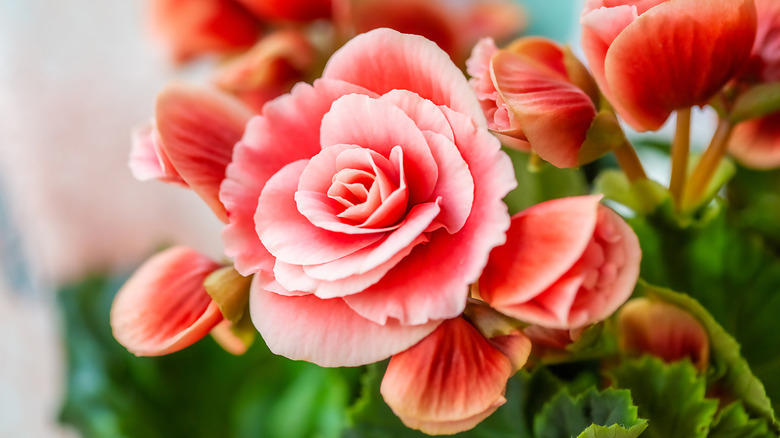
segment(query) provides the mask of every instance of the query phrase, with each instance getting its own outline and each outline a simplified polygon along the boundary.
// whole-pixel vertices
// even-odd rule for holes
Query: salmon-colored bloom
[[[581,20],[583,26],[582,45],[591,70],[602,92],[628,124],[640,131],[657,130],[674,110],[704,104],[742,69],[749,57],[756,30],[756,11],[752,0],[587,0]]]
[[[143,264],[123,286],[114,299],[110,316],[114,337],[131,352],[140,356],[152,356],[168,354],[189,346],[209,333],[223,318],[218,306],[208,295],[203,284],[206,277],[221,267],[215,261],[187,247],[173,247],[156,255]]]
[[[700,370],[704,370],[708,367],[709,359],[709,336],[699,321],[689,313],[672,304],[645,298],[637,298],[627,302],[618,313],[618,332],[621,348],[630,352],[651,354],[659,357],[668,362],[678,361],[687,358]]]
[[[385,401],[408,427],[420,430],[428,434],[451,434],[471,429],[506,402],[504,396],[507,380],[527,360],[531,347],[530,341],[519,331],[501,337],[498,344],[486,338],[474,327],[461,317],[443,322],[434,332],[409,349],[393,356],[382,381],[380,390]]]
[[[476,92],[489,123],[489,128],[497,133],[526,141],[540,157],[558,167],[572,167],[592,161],[610,150],[610,144],[606,141],[596,150],[590,147],[583,147],[597,115],[598,93],[595,84],[585,68],[572,54],[553,41],[539,37],[525,37],[517,40],[505,49],[499,50],[491,39],[483,39],[475,47],[471,57],[467,62],[468,72],[472,77],[470,83]],[[621,144],[622,134],[615,122],[613,134],[617,140],[612,147]],[[601,124],[597,129],[604,130]]]
[[[134,175],[141,180],[153,178],[186,186],[196,192],[212,209],[220,220],[227,221],[225,209],[218,197],[219,187],[225,176],[225,170],[232,157],[233,147],[243,134],[245,125],[252,115],[252,111],[230,95],[213,90],[180,84],[171,84],[158,96],[155,122],[139,129],[134,134],[133,146],[129,164]]]
[[[295,83],[308,80],[317,60],[317,52],[305,34],[297,29],[283,29],[267,35],[248,52],[233,60],[218,71],[215,82],[218,87],[236,96],[256,112],[260,113],[265,102],[288,92]]]
[[[766,116],[742,122],[735,127],[729,143],[729,150],[732,156],[745,166],[757,169],[767,169],[780,167],[780,112],[775,112]],[[780,2],[772,0],[755,0],[758,18],[758,27],[750,61],[740,78],[740,82],[748,86],[756,84],[780,81]]]
[[[252,319],[272,352],[326,366],[357,365],[379,361],[408,348],[433,331],[442,320],[458,316],[464,310],[470,284],[476,281],[492,248],[503,242],[510,219],[502,199],[516,184],[511,163],[487,128],[477,101],[463,75],[443,50],[424,38],[380,28],[354,38],[331,57],[321,78],[311,85],[299,84],[289,93],[265,104],[262,114],[253,118],[235,149],[219,194],[230,220],[223,233],[227,255],[234,258],[236,269],[244,275],[255,274],[250,300]]]
[[[257,39],[261,29],[259,21],[246,9],[234,0],[151,0],[150,5],[150,21],[152,29],[167,46],[175,61],[184,62],[198,55],[214,53],[224,53],[251,47]]]
[[[535,205],[513,216],[506,244],[493,250],[479,283],[480,296],[493,307],[503,313],[523,321],[549,328],[566,329],[579,328],[607,318],[630,297],[638,277],[641,254],[637,236],[619,215],[599,203],[600,196],[582,196],[554,200]]]

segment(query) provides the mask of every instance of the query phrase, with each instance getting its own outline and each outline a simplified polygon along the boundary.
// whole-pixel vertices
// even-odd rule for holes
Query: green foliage
[[[715,204],[706,217],[683,228],[673,219],[661,214],[633,218],[628,220],[639,237],[643,253],[641,269],[643,278],[650,283],[688,294],[705,308],[725,331],[733,336],[742,347],[741,352],[755,375],[762,381],[776,412],[780,398],[780,336],[776,336],[777,316],[780,312],[780,259],[765,247],[764,243],[757,236],[739,229],[727,218],[724,210]]]
[[[718,406],[717,400],[705,398],[706,379],[698,375],[692,364],[687,361],[666,364],[651,355],[638,360],[628,360],[609,372],[617,387],[630,390],[634,402],[639,408],[639,415],[648,420],[650,426],[645,435],[649,438],[706,438]]]
[[[637,417],[637,409],[632,403],[629,391],[609,389],[599,392],[592,388],[576,397],[571,396],[565,389],[559,392],[534,419],[535,438],[563,438],[576,436],[597,438],[601,437],[634,438],[640,435],[647,426],[647,422]]]
[[[171,437],[274,437],[284,438],[339,437],[346,423],[345,409],[357,392],[360,369],[327,369],[303,362],[294,362],[271,354],[262,342],[257,342],[244,356],[238,357],[226,353],[210,339],[205,339],[180,352],[157,358],[138,358],[130,354],[112,338],[108,318],[111,301],[123,280],[94,276],[60,291],[59,300],[64,315],[68,372],[66,398],[61,414],[61,420],[74,426],[86,437],[166,438]]]
[[[766,419],[753,419],[749,417],[741,402],[734,402],[723,409],[718,413],[709,433],[707,438],[763,438],[776,437],[777,435],[770,432]]]
[[[518,187],[508,194],[504,200],[508,206],[510,214],[514,214],[533,205],[550,199],[587,194],[588,188],[583,172],[578,169],[559,169],[547,163],[542,163],[538,168],[530,169],[529,154],[504,147],[504,149],[513,161]]]
[[[697,301],[687,295],[674,292],[670,290],[642,284],[645,295],[671,303],[685,310],[697,319],[702,325],[706,331],[710,340],[710,358],[711,372],[709,378],[720,390],[724,390],[731,396],[740,399],[756,413],[762,415],[770,421],[774,421],[774,413],[770,401],[767,397],[763,384],[752,373],[748,364],[740,355],[740,346],[714,319]]]

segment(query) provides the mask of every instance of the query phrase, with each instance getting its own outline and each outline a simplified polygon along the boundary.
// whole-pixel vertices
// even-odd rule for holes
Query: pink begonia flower
[[[241,137],[247,122],[253,114],[250,109],[228,94],[203,88],[181,84],[171,84],[158,97],[156,107],[156,118],[154,123],[140,128],[134,133],[133,146],[129,163],[132,172],[139,179],[155,178],[191,188],[206,202],[220,219],[227,223],[225,209],[218,197],[219,188],[225,176],[225,170],[231,159],[234,145]]]
[[[767,169],[780,167],[780,111],[769,115],[755,119],[742,122],[735,126],[729,144],[729,150],[732,156],[745,166],[757,169]],[[739,81],[747,83],[761,83],[780,82],[780,2],[772,0],[755,0],[758,18],[756,37],[750,61]]]
[[[363,32],[382,27],[392,28],[401,32],[421,35],[433,41],[442,49],[449,54],[456,64],[461,65],[467,57],[471,48],[479,38],[490,36],[501,41],[520,33],[526,25],[525,13],[517,3],[509,0],[480,0],[465,2],[455,2],[447,0],[359,0],[352,3],[352,20],[356,31]]]
[[[507,380],[527,361],[531,348],[530,341],[520,331],[502,337],[503,346],[495,345],[463,318],[458,317],[444,322],[430,335],[409,349],[393,356],[390,361],[380,387],[381,393],[385,401],[406,426],[431,434],[452,434],[471,429],[506,402],[504,396]]]
[[[332,0],[235,0],[239,3],[243,5],[262,19],[268,21],[294,21],[298,22],[330,17],[332,13]]]
[[[249,121],[243,139],[237,144],[219,195],[230,219],[223,233],[226,252],[242,275],[255,273],[250,298],[251,317],[272,352],[326,366],[354,366],[378,361],[408,348],[433,331],[441,320],[456,317],[464,310],[470,284],[477,280],[491,249],[504,242],[510,219],[502,199],[516,184],[511,163],[487,128],[481,109],[463,74],[442,50],[425,38],[380,28],[352,39],[329,60],[322,77],[311,85],[300,83],[290,93],[267,103],[262,114]]]
[[[488,263],[479,281],[480,296],[494,308],[505,314],[526,322],[549,328],[562,329],[579,328],[607,318],[630,296],[638,278],[641,253],[636,235],[620,216],[599,203],[600,195],[556,199],[538,204],[513,216],[506,244],[493,250]]]
[[[556,42],[540,37],[525,37],[517,40],[505,49],[499,50],[491,38],[483,39],[475,46],[471,57],[467,62],[468,73],[472,76],[470,83],[476,92],[489,123],[489,128],[497,133],[524,141],[543,159],[558,167],[564,168],[577,166],[594,160],[607,150],[594,154],[587,150],[581,151],[597,113],[598,94],[592,79],[580,62]]]
[[[220,68],[214,81],[216,86],[236,96],[256,112],[260,113],[264,103],[289,91],[295,83],[308,79],[317,59],[317,52],[307,36],[300,29],[283,29],[267,35],[249,51]]]
[[[211,53],[224,53],[251,47],[258,38],[261,28],[258,18],[234,0],[150,0],[150,23],[153,31],[168,47],[175,61],[184,62],[196,56]]]
[[[582,28],[582,46],[595,79],[604,95],[629,125],[639,131],[656,130],[664,123],[672,111],[704,104],[742,69],[748,59],[755,35],[756,25],[756,11],[752,0],[587,0],[581,19]]]
[[[659,357],[668,363],[688,358],[699,370],[705,370],[709,363],[709,336],[699,321],[689,313],[672,304],[643,298],[637,298],[629,301],[618,311],[618,326],[619,342],[622,349],[635,353],[648,353]]]
[[[123,286],[115,297],[110,313],[110,317],[114,338],[131,352],[139,356],[154,356],[172,353],[192,344],[208,334],[223,318],[216,303],[209,297],[203,285],[205,278],[221,266],[206,256],[186,247],[173,247],[154,256],[144,263]]]

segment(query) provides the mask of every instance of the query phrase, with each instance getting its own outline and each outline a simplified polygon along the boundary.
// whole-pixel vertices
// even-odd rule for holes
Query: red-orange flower
[[[622,133],[614,122],[616,143],[602,142],[597,149],[583,147],[597,116],[598,93],[593,80],[579,61],[555,42],[541,37],[525,37],[517,40],[505,49],[499,51],[491,39],[484,39],[475,47],[471,58],[467,61],[468,71],[472,78],[470,83],[476,92],[489,123],[489,128],[500,134],[527,141],[532,149],[543,159],[558,167],[573,167],[593,160],[621,143]],[[594,129],[603,130],[610,125],[600,125]]]
[[[582,45],[591,69],[602,92],[626,121],[634,128],[641,131],[658,129],[665,121],[672,111],[705,103],[742,69],[749,57],[756,30],[756,11],[752,0],[588,0],[582,15]]]
[[[308,21],[320,18],[327,18],[331,16],[331,0],[236,0],[242,4],[264,20],[275,21]]]
[[[167,46],[175,61],[184,62],[195,56],[210,53],[223,53],[251,47],[258,37],[261,29],[257,18],[234,0],[152,0],[150,4],[150,16],[152,29]]]
[[[758,169],[767,169],[780,167],[780,111],[769,115],[755,119],[742,122],[735,127],[729,143],[729,150],[732,156],[745,166]],[[740,81],[748,85],[763,83],[780,82],[780,2],[773,0],[755,0],[756,7],[758,14],[758,28],[750,62],[741,76]]]

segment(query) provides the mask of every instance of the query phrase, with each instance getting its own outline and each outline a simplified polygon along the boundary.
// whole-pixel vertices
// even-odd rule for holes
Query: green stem
[[[690,137],[691,108],[677,110],[677,124],[676,131],[671,150],[671,176],[669,189],[678,210],[681,206],[683,198],[688,165]]]
[[[691,175],[685,195],[685,206],[691,206],[696,205],[704,194],[721,161],[727,152],[728,142],[734,126],[728,118],[722,118],[719,123],[711,141],[709,146],[701,157]]]
[[[613,151],[619,165],[626,175],[630,182],[635,182],[639,180],[647,178],[646,174],[638,157],[634,149],[628,141],[624,141],[626,142]]]

